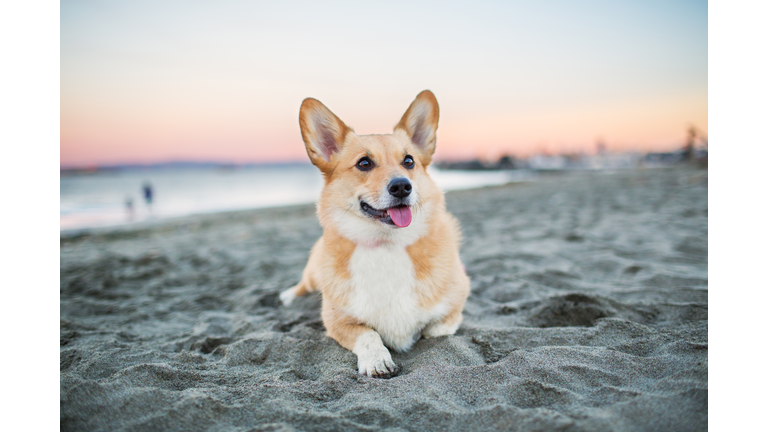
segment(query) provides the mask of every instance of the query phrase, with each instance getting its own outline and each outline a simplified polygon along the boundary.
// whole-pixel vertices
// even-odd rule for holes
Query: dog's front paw
[[[381,347],[381,350],[377,350],[358,354],[358,369],[360,374],[375,378],[389,378],[393,376],[397,373],[398,369],[397,365],[393,361],[389,352],[385,347]]]
[[[296,297],[295,291],[295,287],[286,290],[281,293],[280,293],[279,297],[284,306],[288,306],[291,304]]]
[[[392,359],[389,351],[384,345],[378,333],[374,331],[369,331],[360,335],[357,340],[353,351],[358,357],[358,369],[360,374],[376,378],[388,378],[394,376],[398,369]]]

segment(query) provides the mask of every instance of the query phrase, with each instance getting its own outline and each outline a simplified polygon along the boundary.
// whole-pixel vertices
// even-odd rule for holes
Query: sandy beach
[[[464,321],[456,335],[418,341],[409,353],[392,355],[402,371],[390,380],[373,379],[357,375],[355,355],[324,335],[318,294],[299,298],[289,308],[279,305],[278,293],[298,282],[312,245],[322,233],[311,205],[192,216],[141,227],[98,230],[60,238],[60,425],[62,431],[126,431],[225,430],[240,431],[433,430],[693,431],[708,430],[708,194],[706,170],[680,167],[545,175],[533,182],[446,193],[448,210],[460,220],[464,237],[461,256],[471,280],[472,292],[464,309]]]

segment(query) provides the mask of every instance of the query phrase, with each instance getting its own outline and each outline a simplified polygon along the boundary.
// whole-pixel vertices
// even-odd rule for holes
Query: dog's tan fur
[[[427,89],[419,94],[390,135],[358,135],[319,101],[309,98],[301,104],[300,125],[309,158],[323,173],[326,182],[316,209],[324,232],[313,248],[301,281],[280,296],[287,305],[296,297],[314,291],[322,291],[322,317],[328,335],[345,348],[358,354],[359,371],[370,376],[385,377],[396,373],[396,367],[383,343],[397,350],[407,350],[418,336],[431,337],[454,333],[462,319],[462,309],[469,292],[469,282],[459,258],[460,231],[458,221],[446,212],[443,194],[426,173],[435,149],[439,107],[433,94]],[[406,177],[414,187],[413,223],[406,227],[389,226],[364,214],[359,205],[361,200],[378,202],[386,192],[386,186],[392,179]],[[364,156],[374,162],[375,167],[368,171],[358,170],[357,163]],[[386,279],[386,269],[377,268],[376,259],[381,259],[381,265],[394,265],[391,284]],[[406,155],[413,156],[415,164],[411,170],[402,165]],[[388,311],[377,311],[372,303],[378,302]],[[389,290],[401,297],[393,299],[386,297]],[[365,279],[369,270],[373,279],[369,285]],[[411,342],[407,333],[416,331]]]

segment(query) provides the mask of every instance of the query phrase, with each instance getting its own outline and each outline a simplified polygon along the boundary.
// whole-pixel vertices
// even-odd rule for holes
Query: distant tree
[[[514,169],[515,165],[515,158],[512,156],[508,155],[504,155],[498,160],[496,168],[499,169],[506,170],[510,169]]]
[[[687,161],[692,161],[694,158],[694,148],[696,140],[697,134],[695,127],[691,126],[688,130],[688,134],[686,142],[684,147],[683,154],[683,159]]]

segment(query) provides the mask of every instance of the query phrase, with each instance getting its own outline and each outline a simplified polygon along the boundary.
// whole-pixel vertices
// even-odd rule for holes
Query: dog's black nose
[[[396,178],[391,181],[388,186],[388,190],[391,195],[397,198],[404,198],[411,194],[412,186],[408,179],[404,178]]]

